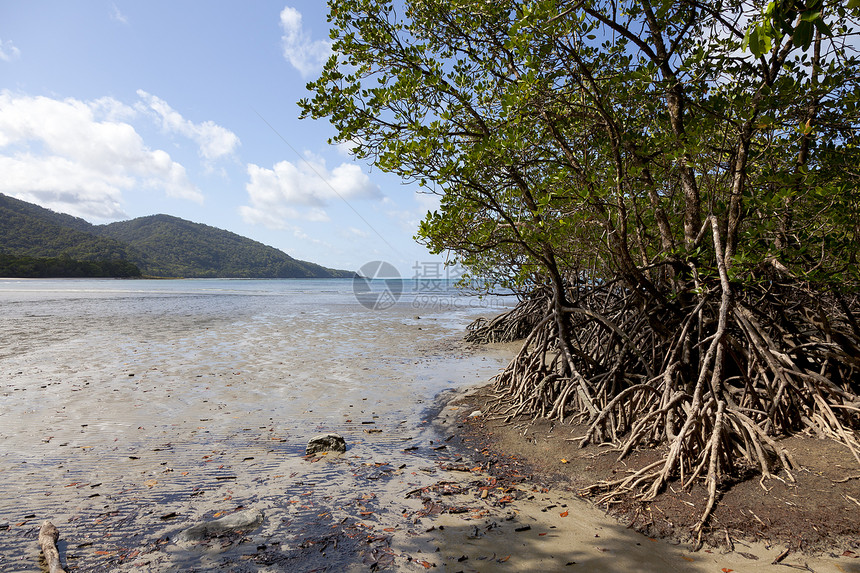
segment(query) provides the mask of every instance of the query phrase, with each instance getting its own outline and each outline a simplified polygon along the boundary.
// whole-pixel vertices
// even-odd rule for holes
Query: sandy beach
[[[811,532],[813,524],[803,523],[802,514],[792,520],[795,529],[793,537],[778,534],[753,536],[731,530],[732,547],[723,543],[708,545],[696,552],[684,526],[695,523],[698,515],[691,507],[683,524],[679,518],[675,531],[665,530],[666,538],[640,534],[628,515],[615,512],[611,515],[579,495],[577,485],[582,486],[597,473],[577,480],[576,471],[584,467],[583,459],[594,460],[594,450],[580,453],[566,441],[568,428],[556,428],[557,440],[548,440],[549,424],[530,426],[482,420],[485,416],[471,416],[477,408],[485,408],[488,387],[463,392],[440,413],[439,423],[442,430],[456,436],[461,452],[471,452],[472,476],[458,482],[462,491],[457,495],[430,496],[448,507],[470,507],[470,513],[443,512],[431,526],[438,557],[435,562],[446,571],[636,571],[649,572],[672,571],[754,571],[783,572],[792,569],[821,572],[860,572],[860,536],[836,535],[804,551],[797,543],[807,529]],[[856,530],[859,513],[848,508],[844,519]],[[560,470],[548,470],[545,463],[549,456]],[[843,511],[841,504],[827,508],[832,513]],[[841,496],[835,492],[828,501],[834,504]],[[849,490],[857,494],[856,479]],[[835,529],[835,520],[829,525],[831,534]],[[829,527],[821,523],[822,534]],[[828,478],[821,485],[831,485]]]
[[[102,293],[90,282],[13,292],[8,282],[4,286],[0,380],[0,565],[3,572],[37,570],[39,550],[36,539],[42,520],[49,519],[60,529],[60,555],[70,571],[150,570],[154,571],[231,570],[231,563],[258,569],[242,555],[261,546],[266,559],[306,563],[299,568],[313,570],[314,552],[306,559],[300,544],[362,517],[355,491],[372,491],[388,505],[408,490],[433,481],[435,457],[446,452],[431,449],[435,434],[429,424],[437,393],[491,377],[506,360],[505,355],[455,350],[462,317],[445,309],[399,307],[387,312],[374,312],[355,304],[348,282],[323,294],[251,292],[229,293],[172,280],[170,284],[102,283]],[[247,509],[261,510],[267,516],[250,543],[244,537],[184,548],[169,541],[186,527]],[[308,438],[323,432],[338,432],[348,441],[348,453],[335,461],[304,459]],[[341,557],[329,555],[325,562],[334,570],[361,556],[344,545]],[[399,517],[403,511],[382,509]]]
[[[715,547],[692,553],[688,544],[643,535],[579,497],[574,489],[506,458],[514,446],[498,452],[480,440],[484,416],[469,417],[480,404],[467,392],[485,385],[512,356],[514,346],[475,347],[461,343],[462,327],[474,313],[404,307],[385,314],[343,304],[341,295],[305,302],[260,295],[212,299],[195,293],[158,292],[154,295],[106,294],[44,295],[37,301],[4,302],[3,346],[0,368],[0,567],[5,572],[39,571],[38,530],[49,519],[60,529],[59,553],[67,571],[229,571],[233,572],[320,571],[786,571],[786,564],[818,571],[860,571],[859,547],[844,546],[845,555],[789,555],[780,565],[770,565],[785,546],[737,540],[733,553]],[[259,523],[226,534],[181,541],[181,532],[191,527],[248,512],[262,515]],[[344,455],[303,456],[308,438],[327,431],[343,435],[349,447]]]

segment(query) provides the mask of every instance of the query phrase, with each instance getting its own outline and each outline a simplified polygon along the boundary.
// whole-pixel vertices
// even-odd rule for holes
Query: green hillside
[[[329,269],[313,263],[297,260],[279,250],[228,231],[166,215],[154,215],[106,225],[93,225],[82,219],[59,213],[0,194],[0,253],[10,257],[37,259],[57,259],[87,262],[125,261],[137,266],[144,275],[167,277],[282,278],[328,278],[353,276],[351,272]],[[22,268],[11,265],[7,268]]]
[[[95,227],[82,219],[59,213],[0,194],[0,251],[10,255],[40,258],[65,257],[81,261],[99,261],[126,260],[139,264],[145,262],[146,256],[129,245],[110,238],[97,236],[94,232]]]
[[[56,212],[31,203],[16,199],[6,195],[0,194],[0,213],[4,213],[4,217],[10,213],[25,217],[31,217],[43,220],[51,224],[72,229],[83,232],[89,232],[93,225],[83,219],[66,214]]]
[[[311,263],[297,260],[276,249],[228,231],[166,215],[159,214],[97,227],[96,232],[101,236],[132,245],[147,256],[150,262],[143,267],[146,274],[161,276],[289,278],[318,278],[352,276],[350,272],[333,270]]]

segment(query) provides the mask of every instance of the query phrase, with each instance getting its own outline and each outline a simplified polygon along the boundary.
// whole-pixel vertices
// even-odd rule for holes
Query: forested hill
[[[128,261],[137,266],[144,275],[167,277],[284,278],[331,278],[352,276],[352,272],[329,269],[313,263],[297,260],[279,250],[228,231],[166,215],[155,215],[107,225],[93,225],[82,219],[62,214],[0,194],[0,254],[22,257],[52,258],[61,257],[82,261]]]
[[[144,270],[145,274],[161,276],[291,278],[308,278],[351,277],[352,272],[329,269],[313,263],[297,260],[279,250],[228,231],[166,215],[159,214],[97,227],[96,232],[103,237],[117,240],[130,245],[144,253],[150,261]]]
[[[127,260],[141,266],[147,257],[129,245],[110,238],[97,236],[96,227],[82,219],[59,213],[0,194],[0,252],[9,255],[40,258],[66,257],[81,261]]]

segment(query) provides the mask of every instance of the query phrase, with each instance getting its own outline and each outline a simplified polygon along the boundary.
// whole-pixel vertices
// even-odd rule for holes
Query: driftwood
[[[58,529],[47,519],[41,526],[38,538],[39,543],[48,566],[49,573],[65,573],[65,570],[61,566],[59,553],[56,544],[59,537]]]

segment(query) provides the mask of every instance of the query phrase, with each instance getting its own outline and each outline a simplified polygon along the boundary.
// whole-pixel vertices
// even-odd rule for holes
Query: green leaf
[[[759,48],[758,28],[755,25],[747,29],[742,45],[745,50],[748,49],[751,53],[757,57],[761,55]]]
[[[771,37],[768,33],[766,27],[760,24],[756,24],[747,29],[747,32],[743,43],[743,47],[748,49],[755,57],[760,57],[771,49]]]
[[[793,45],[796,47],[801,47],[806,50],[810,45],[812,41],[814,25],[811,22],[802,20],[798,25],[794,32],[793,39]]]
[[[823,35],[829,37],[833,36],[832,30],[828,24],[822,19],[817,19],[814,23],[817,30]]]

